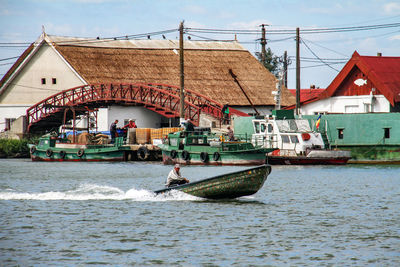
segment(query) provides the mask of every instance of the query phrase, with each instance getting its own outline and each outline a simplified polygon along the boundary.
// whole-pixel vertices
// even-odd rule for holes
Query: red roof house
[[[326,90],[324,89],[316,88],[310,88],[308,89],[300,89],[300,100],[301,104],[304,104],[318,100],[318,96],[323,92]],[[289,90],[296,98],[296,89],[289,89]]]
[[[372,93],[374,95],[383,95],[390,103],[393,107],[400,103],[400,57],[367,56],[361,56],[355,51],[350,59],[325,91],[318,96],[318,100],[336,96],[349,96],[368,95]]]

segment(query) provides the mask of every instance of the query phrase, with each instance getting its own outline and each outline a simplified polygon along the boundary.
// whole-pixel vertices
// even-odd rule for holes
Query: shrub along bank
[[[22,139],[18,140],[14,139],[0,139],[0,158],[29,158],[30,156],[28,145],[28,143],[38,143],[31,139]]]

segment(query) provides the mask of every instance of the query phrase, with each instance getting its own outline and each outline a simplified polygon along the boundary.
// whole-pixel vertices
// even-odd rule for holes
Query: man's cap
[[[128,121],[135,121],[135,119],[131,119]]]
[[[180,164],[175,164],[174,168],[180,168]]]

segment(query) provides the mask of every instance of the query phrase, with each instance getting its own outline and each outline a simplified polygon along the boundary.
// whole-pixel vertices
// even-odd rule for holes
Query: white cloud
[[[188,13],[196,14],[198,15],[202,15],[207,13],[206,9],[200,6],[194,5],[189,5],[184,7],[183,8],[183,12]]]
[[[400,14],[400,3],[396,2],[392,2],[385,4],[383,7],[384,12],[387,14],[391,15],[395,15]]]
[[[255,21],[245,22],[234,22],[228,25],[228,28],[232,29],[249,30],[256,30],[260,29],[260,25],[263,24],[269,24],[271,23],[266,20],[253,20]]]
[[[392,36],[388,39],[391,40],[400,40],[400,35],[395,35],[393,36]]]
[[[344,9],[344,7],[339,3],[335,3],[334,5],[322,7],[304,6],[301,8],[303,13],[322,14],[329,14],[342,13]]]
[[[103,3],[107,2],[111,2],[113,0],[74,0],[74,2],[83,3],[87,3],[92,4],[90,3],[97,4]]]
[[[192,28],[205,28],[207,27],[203,24],[195,21],[185,21],[184,24],[185,27]]]
[[[61,25],[55,25],[50,23],[44,25],[45,31],[45,32],[49,34],[58,35],[71,36],[75,31],[75,30],[72,26],[67,24]]]
[[[383,49],[377,44],[377,40],[374,38],[367,38],[357,44],[355,48],[360,54],[365,55],[374,55],[379,51]]]

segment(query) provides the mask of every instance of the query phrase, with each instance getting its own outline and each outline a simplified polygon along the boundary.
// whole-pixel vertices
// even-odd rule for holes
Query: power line
[[[304,44],[309,51],[318,59],[327,66],[336,71],[338,72],[340,71],[336,69],[331,66],[329,66],[331,65],[327,63],[316,55],[307,44],[303,39],[301,39],[303,44]]]
[[[40,90],[49,91],[55,91],[60,92],[63,90],[54,89],[44,88],[29,86],[18,84],[14,83],[10,83],[11,85],[23,87],[28,88]]]
[[[342,32],[346,32],[361,31],[383,29],[396,27],[400,27],[400,23],[391,23],[387,24],[378,24],[374,25],[354,26],[343,27],[321,28],[309,28],[301,29],[301,33],[304,34],[330,33]],[[189,32],[193,32],[215,34],[257,34],[260,32],[257,30],[230,29],[223,29],[201,28],[185,28]],[[295,34],[295,29],[267,29],[267,34]]]
[[[311,41],[307,39],[302,38],[302,40],[306,40],[306,41],[311,43],[315,45],[328,50],[335,53],[343,56],[348,57],[348,56],[344,54],[329,48],[323,46]]]
[[[312,68],[317,67],[326,66],[326,64],[318,64],[318,65],[302,66],[301,69]],[[330,65],[337,65],[342,64],[344,63],[330,63]],[[291,70],[295,70],[296,68],[294,67],[292,67],[287,69]]]
[[[15,63],[13,62],[9,63],[6,63],[0,64],[0,66],[11,65]]]
[[[0,59],[0,61],[4,61],[14,59],[19,58],[19,56],[15,56],[15,57],[6,58],[2,59]]]

